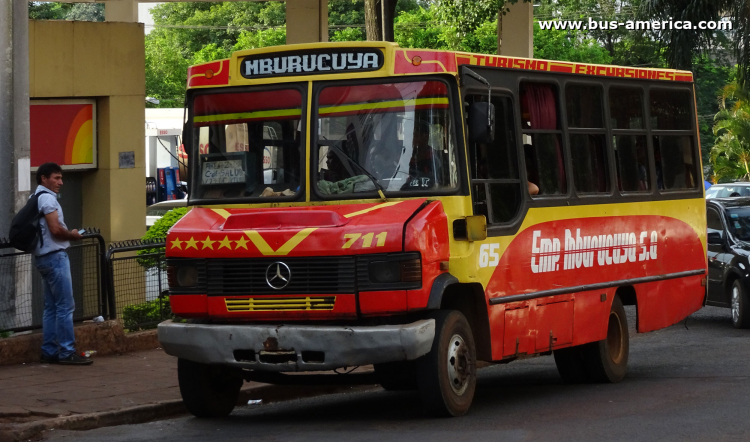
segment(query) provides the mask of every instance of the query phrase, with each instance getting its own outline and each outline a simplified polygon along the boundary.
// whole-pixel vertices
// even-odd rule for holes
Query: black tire
[[[417,382],[416,365],[416,361],[400,361],[373,365],[375,372],[379,379],[379,382],[382,388],[388,391],[412,391],[418,389]]]
[[[433,415],[445,417],[460,416],[468,411],[472,403],[476,387],[476,349],[470,326],[463,314],[453,309],[434,312],[430,317],[436,320],[435,335],[431,350],[428,354],[417,360],[417,375],[418,387],[424,407]]]
[[[746,328],[750,328],[750,301],[748,298],[747,292],[744,288],[742,282],[738,279],[733,282],[730,294],[730,304],[732,316],[733,327],[742,329]]]
[[[203,364],[183,359],[178,359],[178,378],[180,391],[185,405],[189,412],[198,418],[208,418],[223,417],[229,415],[235,407],[243,381],[234,370],[228,367]]]
[[[611,306],[607,330],[607,337],[603,340],[582,346],[585,356],[587,377],[590,382],[607,383],[616,383],[621,381],[626,374],[629,349],[629,335],[626,314],[620,298],[616,296]]]

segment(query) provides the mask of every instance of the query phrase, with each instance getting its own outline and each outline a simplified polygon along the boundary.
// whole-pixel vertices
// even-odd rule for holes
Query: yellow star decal
[[[171,241],[171,247],[173,248],[177,248],[181,250],[181,244],[185,241],[180,241],[176,236],[175,240]]]
[[[224,236],[226,237],[221,241],[218,243],[220,244],[219,249],[226,247],[227,248],[230,250],[231,250],[231,242],[228,238],[228,236]]]
[[[207,236],[205,240],[200,242],[203,244],[203,249],[209,248],[209,249],[213,250],[213,243],[217,242],[215,241],[210,240],[210,236]]]
[[[246,245],[248,242],[244,237],[243,235],[240,239],[235,241],[237,244],[235,249],[243,248],[246,250],[247,250],[247,246]]]
[[[185,241],[186,245],[185,250],[186,250],[192,247],[196,249],[197,250],[197,241],[192,237],[191,236],[190,240]]]

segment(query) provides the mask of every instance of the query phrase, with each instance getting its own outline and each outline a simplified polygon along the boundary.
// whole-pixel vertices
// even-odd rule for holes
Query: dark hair
[[[39,166],[36,174],[36,178],[37,184],[42,185],[42,177],[46,177],[49,178],[52,174],[57,173],[62,173],[62,168],[57,164],[53,162],[48,162]]]

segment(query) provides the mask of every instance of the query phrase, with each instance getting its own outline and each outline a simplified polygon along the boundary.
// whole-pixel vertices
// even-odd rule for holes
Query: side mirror
[[[722,245],[724,242],[722,237],[720,233],[716,231],[709,231],[707,234],[707,243],[713,245]]]
[[[489,143],[494,140],[495,124],[495,108],[492,103],[484,102],[476,102],[469,105],[468,112],[468,130],[471,143]]]
[[[453,224],[453,232],[455,240],[470,241],[481,241],[487,238],[487,230],[486,219],[484,215],[477,215],[475,216],[468,216],[468,217],[455,220]]]

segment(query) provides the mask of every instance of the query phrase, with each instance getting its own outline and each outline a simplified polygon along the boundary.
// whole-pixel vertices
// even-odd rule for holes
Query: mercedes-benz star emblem
[[[275,262],[268,266],[265,275],[267,284],[272,288],[278,290],[282,289],[289,284],[291,277],[291,270],[284,262]]]

